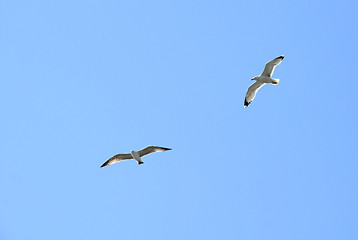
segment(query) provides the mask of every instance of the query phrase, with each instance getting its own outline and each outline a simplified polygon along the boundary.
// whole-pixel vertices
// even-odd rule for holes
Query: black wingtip
[[[244,103],[244,108],[245,108],[252,102],[247,102],[245,98]]]
[[[275,59],[282,59],[283,60],[285,56],[283,55],[280,56]]]

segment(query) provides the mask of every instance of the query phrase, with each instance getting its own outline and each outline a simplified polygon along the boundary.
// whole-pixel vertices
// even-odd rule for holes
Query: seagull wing
[[[255,97],[257,92],[261,87],[265,85],[265,83],[259,82],[257,81],[251,85],[248,89],[245,97],[244,106],[245,108],[252,102]]]
[[[149,146],[147,147],[142,149],[138,151],[138,152],[140,156],[141,157],[148,154],[156,152],[161,152],[169,150],[172,150],[169,148],[154,146]]]
[[[261,75],[262,76],[266,76],[271,77],[273,73],[276,66],[280,64],[283,60],[284,59],[284,55],[282,55],[266,63],[265,67]]]
[[[115,155],[106,161],[101,167],[102,167],[113,164],[120,161],[124,160],[131,159],[133,158],[131,154],[127,153],[128,154],[119,154]]]

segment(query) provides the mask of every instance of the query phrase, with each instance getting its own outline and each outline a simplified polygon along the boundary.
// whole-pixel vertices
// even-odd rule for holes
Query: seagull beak
[[[253,80],[254,80],[254,78],[250,79]]]

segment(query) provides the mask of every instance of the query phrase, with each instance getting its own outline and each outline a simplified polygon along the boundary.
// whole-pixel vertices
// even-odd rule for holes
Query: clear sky
[[[232,1],[227,0],[213,1],[195,0],[166,1],[68,0],[56,1],[34,0],[0,1],[0,122],[1,126],[0,143],[0,240],[127,239],[245,239],[249,240],[358,239],[358,133],[357,80],[358,54],[357,1]],[[273,77],[281,79],[278,85],[266,85],[247,109],[243,107],[244,96],[252,78],[261,73],[266,62],[283,54],[286,58],[275,70]],[[125,161],[103,168],[99,167],[112,155],[140,149],[148,145],[168,146],[174,150],[145,156],[143,165],[137,165],[135,161]]]

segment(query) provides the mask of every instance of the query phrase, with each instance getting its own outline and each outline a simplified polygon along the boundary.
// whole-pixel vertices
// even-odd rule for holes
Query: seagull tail
[[[278,79],[272,79],[272,83],[273,85],[277,85],[278,84],[280,80]]]

